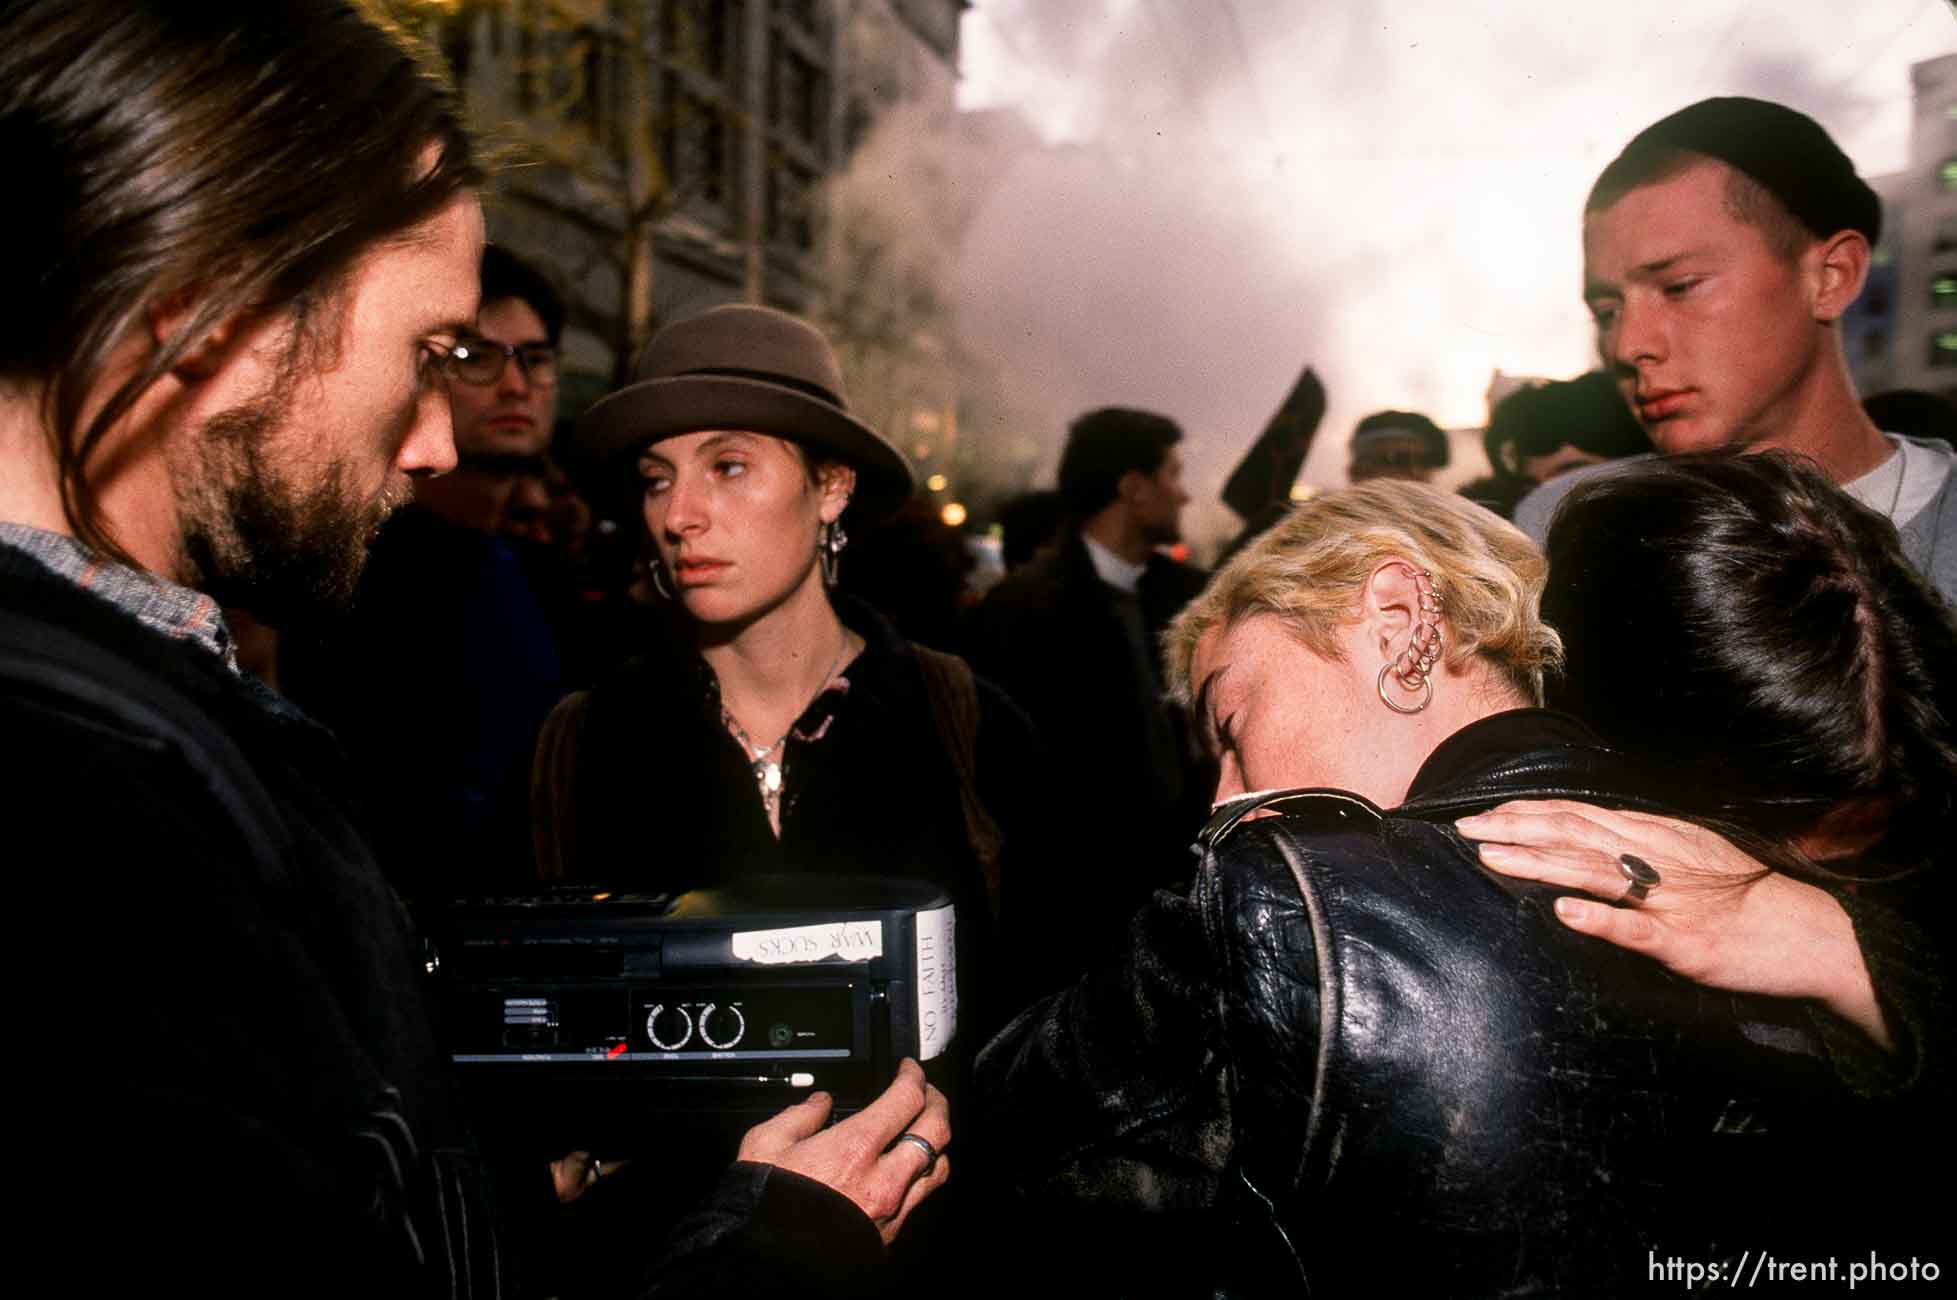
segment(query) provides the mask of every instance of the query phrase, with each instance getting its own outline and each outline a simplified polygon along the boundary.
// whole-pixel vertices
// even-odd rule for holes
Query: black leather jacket
[[[1408,803],[1386,815],[1357,796],[1321,790],[1268,801],[1281,816],[1212,821],[1191,893],[1159,896],[1135,920],[1128,959],[1024,1013],[984,1050],[978,1069],[998,1177],[1022,1198],[1028,1233],[1051,1235],[1046,1253],[1099,1293],[1567,1295],[1685,1282],[1664,1272],[1672,1259],[1729,1270],[1770,1244],[1816,1246],[1807,1224],[1841,1224],[1841,1178],[1869,1151],[1800,1004],[1717,994],[1673,977],[1645,959],[1568,931],[1550,913],[1554,891],[1485,873],[1450,821],[1515,797],[1552,796],[1651,808],[1640,781],[1572,719],[1528,709],[1479,721],[1440,746],[1415,780]]]

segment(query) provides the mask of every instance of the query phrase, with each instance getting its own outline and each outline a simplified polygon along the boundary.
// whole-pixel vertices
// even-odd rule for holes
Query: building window
[[[615,38],[609,30],[593,24],[569,22],[535,0],[517,12],[516,98],[522,111],[582,127],[595,139],[602,139],[608,127]]]
[[[674,96],[669,124],[661,134],[661,160],[671,181],[686,200],[697,200],[715,208],[726,206],[733,189],[731,182],[735,162],[727,117],[716,103],[696,95],[682,93]]]
[[[805,168],[789,163],[784,163],[770,169],[766,197],[766,217],[767,237],[770,242],[806,252],[813,249],[815,240],[813,204],[818,178]]]
[[[1939,169],[1938,176],[1939,188],[1945,192],[1957,192],[1957,158],[1945,159]]]
[[[827,14],[819,0],[774,0],[774,10],[777,16],[819,40],[826,41],[828,35]]]
[[[828,76],[820,69],[778,39],[774,52],[772,71],[771,121],[786,128],[795,139],[819,148],[828,113]]]
[[[1933,252],[1938,253],[1957,251],[1957,216],[1947,216],[1939,217],[1936,225],[1933,240]]]
[[[457,87],[466,88],[470,73],[472,45],[470,20],[460,15],[452,15],[440,20],[437,30],[437,45]],[[500,46],[500,15],[492,30]]]
[[[1957,274],[1940,274],[1933,279],[1931,285],[1931,308],[1938,309],[1957,307]]]
[[[667,61],[724,82],[738,65],[744,19],[739,0],[669,0],[663,9],[662,42]]]
[[[1888,338],[1886,331],[1879,329],[1870,329],[1861,336],[1863,361],[1875,361],[1887,352]]]
[[[1957,368],[1957,330],[1944,330],[1933,334],[1930,341],[1929,358],[1929,365],[1938,368]]]

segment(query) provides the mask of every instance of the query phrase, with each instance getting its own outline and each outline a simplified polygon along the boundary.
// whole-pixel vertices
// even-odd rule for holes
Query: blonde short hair
[[[1193,699],[1192,662],[1198,641],[1213,628],[1227,628],[1251,614],[1268,613],[1279,617],[1310,650],[1329,660],[1343,658],[1333,631],[1357,620],[1361,588],[1380,564],[1399,558],[1431,574],[1445,614],[1445,661],[1455,670],[1478,654],[1502,671],[1530,703],[1542,703],[1544,674],[1561,662],[1561,639],[1539,616],[1547,566],[1540,549],[1514,526],[1460,496],[1412,481],[1377,479],[1297,505],[1285,519],[1237,555],[1172,623],[1163,637],[1173,692],[1185,705]]]

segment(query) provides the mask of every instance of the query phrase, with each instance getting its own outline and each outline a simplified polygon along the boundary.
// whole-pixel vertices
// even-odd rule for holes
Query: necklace
[[[1890,506],[1886,514],[1894,526],[1900,528],[1902,521],[1896,518],[1904,487],[1907,480],[1907,441],[1898,440],[1897,445],[1898,473],[1897,481]]]
[[[722,723],[751,756],[750,767],[766,811],[772,821],[775,817],[783,783],[781,758],[770,758],[781,750],[796,728],[794,722],[771,744],[759,747],[723,702],[720,710]],[[834,678],[848,651],[849,640],[846,632],[837,654],[808,701],[796,714],[796,722],[823,692]]]

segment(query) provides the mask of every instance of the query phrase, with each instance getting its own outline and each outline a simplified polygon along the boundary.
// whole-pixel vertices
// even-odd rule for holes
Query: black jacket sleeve
[[[786,1289],[798,1296],[850,1298],[893,1295],[894,1282],[877,1229],[868,1217],[843,1195],[816,1181],[766,1163],[737,1162],[728,1169],[708,1201],[674,1227],[649,1275],[644,1294],[648,1300],[682,1300],[689,1297],[776,1294]]]
[[[1128,955],[1023,1012],[982,1051],[977,1066],[978,1092],[993,1147],[989,1172],[1027,1199],[1061,1198],[1071,1205],[1102,1203],[1146,1210],[1197,1209],[1210,1203],[1230,1156],[1230,1114],[1220,1037],[1219,983],[1195,902],[1163,892],[1134,918]]]
[[[1953,1027],[1947,958],[1923,930],[1885,903],[1846,891],[1834,895],[1848,913],[1875,990],[1896,1040],[1894,1053],[1882,1052],[1856,1029],[1817,1009],[1813,1019],[1840,1078],[1863,1097],[1905,1100],[1948,1094]]]

